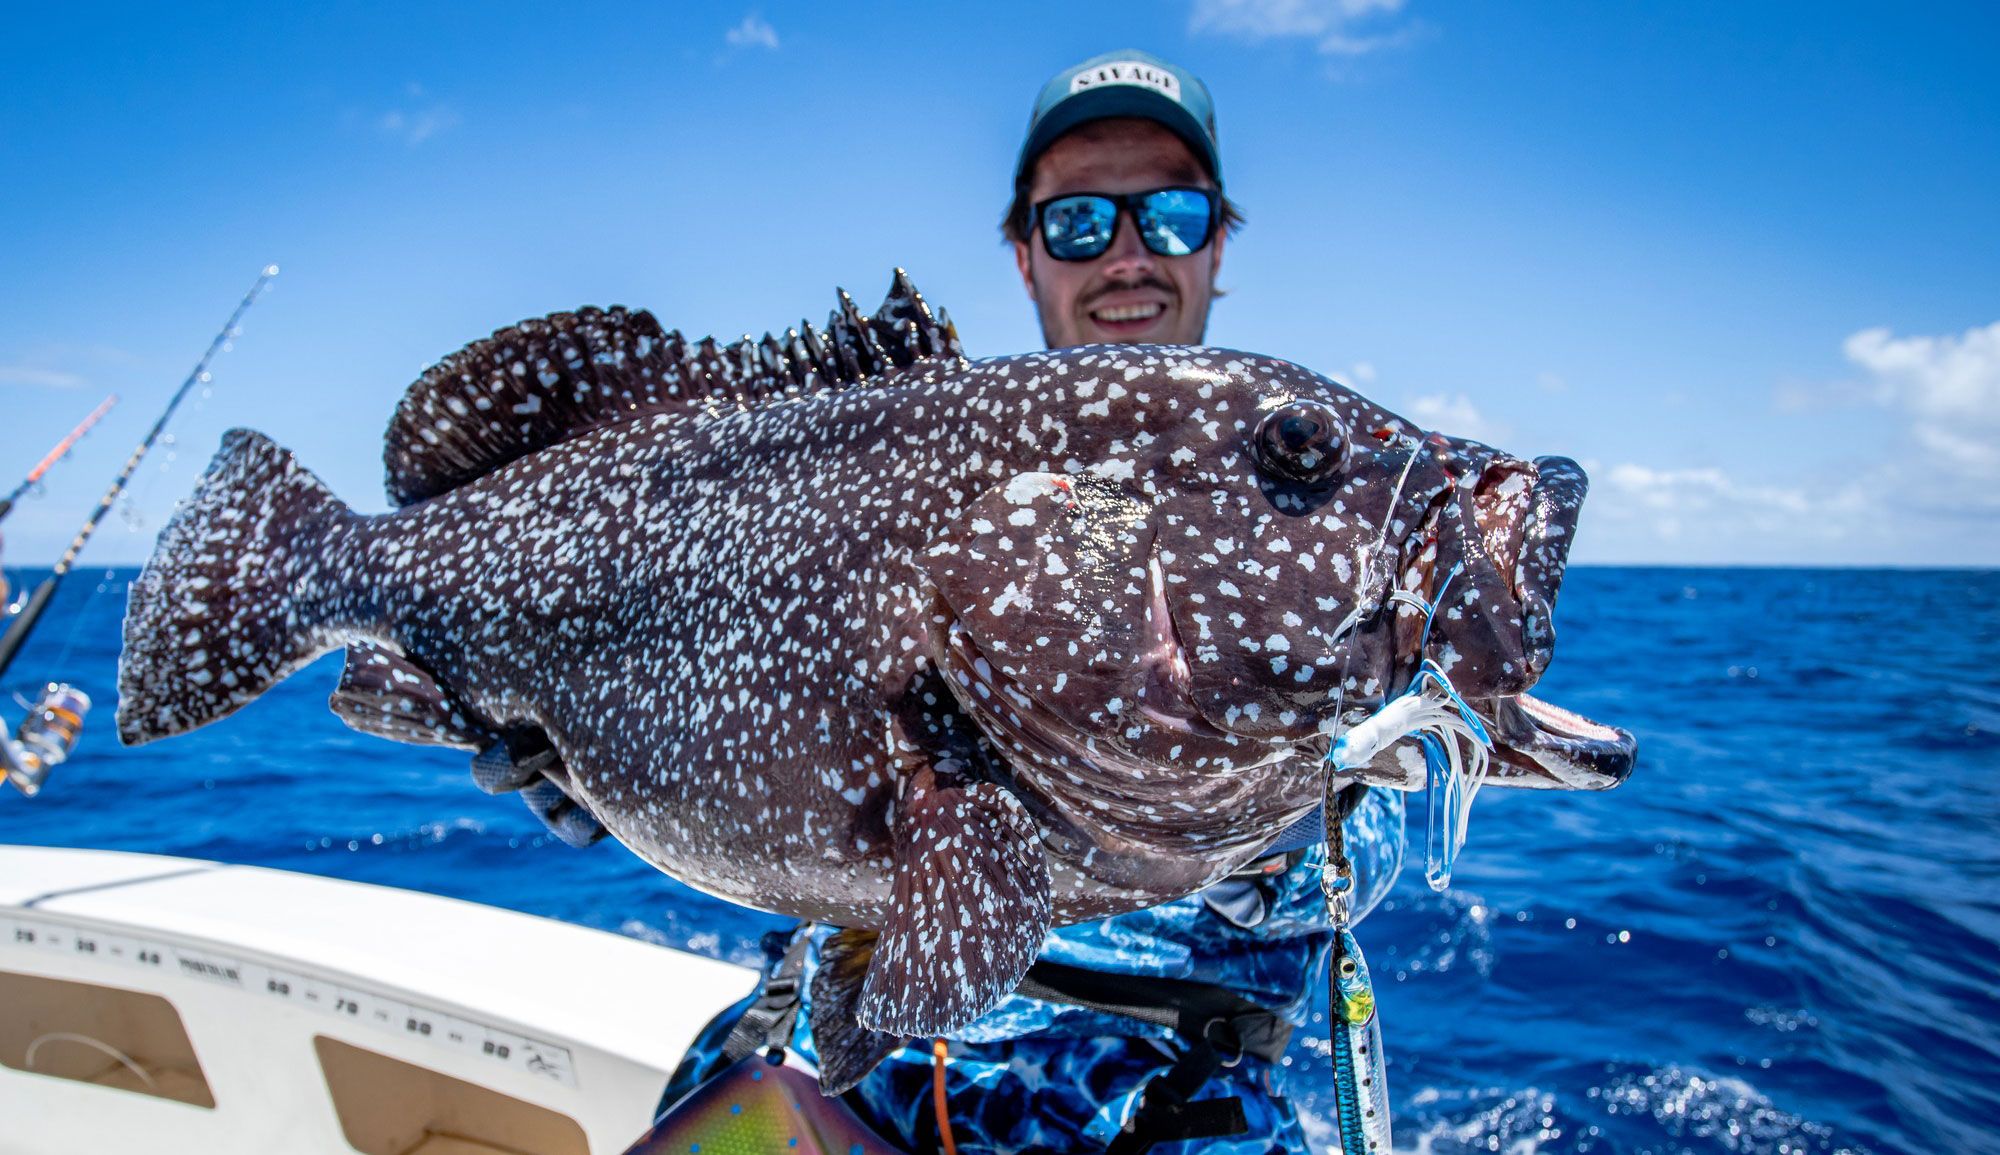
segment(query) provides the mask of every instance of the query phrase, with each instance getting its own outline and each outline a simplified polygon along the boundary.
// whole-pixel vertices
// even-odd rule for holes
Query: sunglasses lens
[[[1106,198],[1093,196],[1073,196],[1056,199],[1043,206],[1041,225],[1045,244],[1051,256],[1066,261],[1090,259],[1102,254],[1111,242],[1116,223],[1117,205]]]
[[[1208,242],[1213,205],[1208,194],[1196,189],[1166,189],[1149,194],[1142,202],[1136,215],[1146,247],[1160,256],[1185,256],[1201,250]]]

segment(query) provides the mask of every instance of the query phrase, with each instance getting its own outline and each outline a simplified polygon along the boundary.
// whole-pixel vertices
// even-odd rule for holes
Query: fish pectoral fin
[[[989,1010],[1016,987],[1037,956],[1051,924],[1051,879],[1036,825],[1018,799],[990,782],[940,789],[927,772],[912,783],[896,814],[897,854],[891,910],[865,978],[858,1007],[859,1024],[871,1030],[908,1037],[938,1036],[958,1029]]]
[[[609,832],[584,805],[575,798],[567,773],[559,769],[545,773],[536,781],[522,788],[519,793],[522,801],[556,838],[568,846],[580,849],[589,847],[607,836]]]
[[[820,944],[818,967],[810,984],[809,1017],[812,1038],[817,1051],[822,1091],[831,1097],[853,1088],[886,1057],[906,1044],[903,1036],[863,1028],[857,1019],[863,983],[878,943],[878,933],[867,929],[841,929]]]
[[[340,681],[328,701],[331,710],[353,729],[404,743],[450,746],[475,751],[484,749],[500,739],[496,729],[470,711],[420,662],[375,642],[363,641],[349,644]]]

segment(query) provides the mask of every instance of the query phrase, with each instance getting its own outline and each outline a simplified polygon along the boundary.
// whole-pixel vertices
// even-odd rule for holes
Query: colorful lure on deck
[[[770,1064],[760,1055],[749,1056],[703,1084],[670,1108],[640,1140],[627,1149],[626,1155],[898,1155],[898,1150],[873,1133],[840,1099],[823,1097],[814,1077],[794,1067]]]
[[[1386,1064],[1374,993],[1365,960],[1351,931],[1343,928],[1337,932],[1330,981],[1330,1039],[1335,1076],[1336,1114],[1343,1155],[1386,1155],[1391,1149],[1391,1123],[1386,1083]]]

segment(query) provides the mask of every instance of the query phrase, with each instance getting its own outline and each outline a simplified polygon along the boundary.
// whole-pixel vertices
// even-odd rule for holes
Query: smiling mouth
[[[1164,314],[1166,306],[1159,302],[1140,303],[1100,307],[1089,312],[1091,319],[1102,325],[1134,325],[1152,321]]]

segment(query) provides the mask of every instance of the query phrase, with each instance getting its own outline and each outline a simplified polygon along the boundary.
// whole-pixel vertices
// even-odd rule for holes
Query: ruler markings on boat
[[[401,1036],[420,1038],[445,1049],[471,1055],[575,1087],[577,1082],[569,1049],[419,1005],[406,1003],[363,988],[295,969],[280,969],[183,944],[100,931],[53,920],[0,915],[0,946],[92,959],[157,972],[176,973],[297,1006]]]

